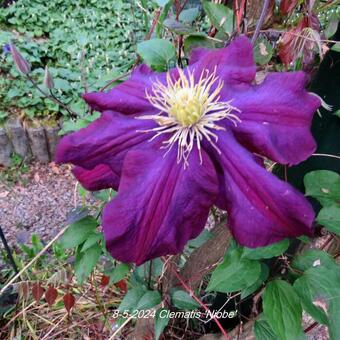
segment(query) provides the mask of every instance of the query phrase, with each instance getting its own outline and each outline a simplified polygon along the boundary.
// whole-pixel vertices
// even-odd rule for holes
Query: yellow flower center
[[[176,118],[179,123],[183,126],[188,126],[193,124],[197,122],[201,117],[203,113],[203,106],[201,101],[195,90],[194,92],[189,88],[180,88],[174,96],[169,102],[170,106],[171,106],[168,112],[168,115]]]
[[[166,84],[161,83],[159,80],[153,83],[151,94],[146,91],[146,96],[152,105],[159,110],[159,114],[141,116],[135,117],[138,119],[151,119],[157,122],[159,126],[149,130],[144,130],[141,132],[153,132],[155,133],[151,140],[163,134],[171,134],[169,139],[163,142],[163,148],[167,148],[169,152],[174,145],[178,144],[177,155],[177,163],[184,159],[184,166],[188,166],[188,159],[191,151],[196,144],[197,149],[201,158],[201,143],[204,138],[219,152],[219,150],[216,144],[218,137],[212,130],[222,130],[226,129],[216,123],[226,118],[236,125],[240,120],[232,111],[239,112],[239,110],[231,105],[231,101],[225,102],[219,101],[223,83],[216,75],[216,69],[210,75],[208,70],[204,70],[198,79],[195,79],[194,72],[187,71],[178,68],[178,75],[177,80],[172,79],[170,73],[167,73]]]

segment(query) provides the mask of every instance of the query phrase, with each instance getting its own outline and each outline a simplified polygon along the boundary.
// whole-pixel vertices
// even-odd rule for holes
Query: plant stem
[[[58,98],[51,94],[50,95],[48,94],[40,88],[32,78],[28,75],[26,75],[27,78],[38,91],[44,96],[62,107],[69,113],[71,117],[76,117],[77,115],[76,113],[69,109],[69,107],[58,99]]]
[[[183,287],[196,302],[202,307],[203,307],[206,312],[208,312],[210,311],[208,307],[195,295],[193,291],[185,282],[182,277],[172,265],[170,262],[169,265],[171,270],[177,278]],[[231,340],[231,339],[220,323],[218,319],[214,316],[213,319],[221,331],[221,332],[227,340]]]
[[[258,37],[259,33],[264,21],[268,8],[269,4],[269,0],[264,0],[264,1],[261,13],[255,29],[255,31],[251,41],[253,45],[254,45]]]
[[[17,275],[18,271],[18,269],[15,262],[13,257],[12,254],[11,250],[8,244],[2,229],[0,225],[0,237],[7,253],[8,258],[12,266],[14,271]]]

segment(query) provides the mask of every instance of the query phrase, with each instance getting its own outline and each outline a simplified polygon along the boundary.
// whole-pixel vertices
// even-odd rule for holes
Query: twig
[[[130,75],[131,71],[125,73],[124,74],[117,77],[111,80],[98,91],[102,92],[103,91],[108,87],[117,81],[122,79],[129,75]]]
[[[126,324],[130,322],[131,319],[133,319],[133,316],[131,316],[118,328],[108,340],[113,340],[116,335],[124,328]]]
[[[65,226],[46,246],[25,266],[0,290],[0,297],[10,285],[15,282],[17,278],[21,276],[21,274],[27,270],[43,253],[45,253],[48,248],[65,232],[67,228],[67,226]]]
[[[313,156],[328,157],[338,159],[340,159],[340,156],[333,155],[331,154],[327,154],[315,153],[311,155]]]
[[[198,298],[196,296],[192,290],[184,281],[181,276],[177,271],[175,268],[174,269],[171,263],[169,264],[170,268],[173,272],[183,287],[198,304],[202,307],[203,307],[206,312],[210,312],[209,308]],[[230,340],[232,340],[231,339],[220,323],[218,319],[214,316],[213,319],[221,331],[225,338],[225,339]]]
[[[253,45],[254,45],[256,41],[259,34],[260,30],[262,26],[267,12],[269,4],[269,0],[264,0],[264,2],[260,16],[256,26],[254,34],[251,41]]]
[[[0,225],[0,237],[7,253],[8,258],[12,266],[14,271],[17,275],[18,272],[18,269],[15,262],[10,248],[4,234],[2,229]]]
[[[40,88],[32,78],[27,74],[26,76],[27,78],[38,91],[44,96],[62,107],[72,116],[76,118],[77,114],[71,110],[70,110],[68,106],[62,102],[50,92],[51,93],[50,95],[48,94]]]
[[[329,236],[326,240],[322,245],[320,248],[321,250],[325,250],[328,245],[330,244],[334,237],[333,235],[329,235]]]
[[[309,326],[305,329],[304,328],[304,333],[307,333],[313,329],[318,325],[318,322],[315,322]]]
[[[85,61],[86,51],[84,48],[81,53],[80,64],[81,79],[83,87],[84,87],[84,90],[87,94],[88,90],[88,85],[87,81],[86,74],[84,66]]]

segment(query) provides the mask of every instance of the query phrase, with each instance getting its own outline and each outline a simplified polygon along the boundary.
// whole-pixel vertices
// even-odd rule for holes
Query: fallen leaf
[[[39,283],[35,283],[34,285],[33,283],[32,290],[32,294],[34,298],[38,303],[42,297],[44,293],[44,289]]]
[[[53,305],[58,295],[58,291],[57,290],[53,285],[49,285],[49,287],[46,292],[45,295],[46,302],[50,305],[49,306]]]
[[[63,299],[64,305],[68,313],[69,313],[71,309],[74,305],[75,303],[75,299],[73,295],[74,294],[68,293],[64,295]]]

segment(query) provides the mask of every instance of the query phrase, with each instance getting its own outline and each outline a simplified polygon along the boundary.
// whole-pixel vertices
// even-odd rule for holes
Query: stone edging
[[[59,123],[54,123],[53,125],[46,123],[34,122],[34,124],[29,125],[22,122],[17,118],[11,118],[6,122],[4,126],[0,126],[0,165],[7,167],[11,164],[11,154],[14,152],[24,158],[29,159],[33,157],[40,162],[47,163],[53,160],[55,148],[60,137],[58,135],[60,128]]]

